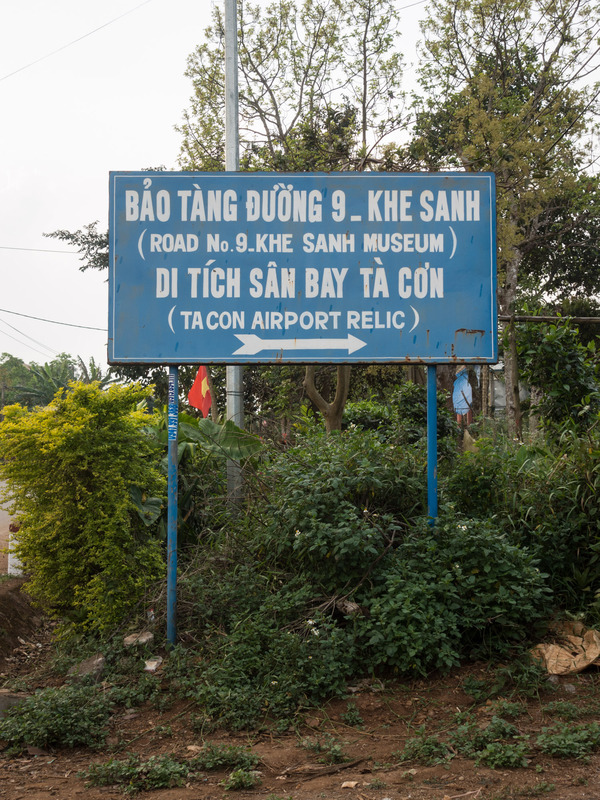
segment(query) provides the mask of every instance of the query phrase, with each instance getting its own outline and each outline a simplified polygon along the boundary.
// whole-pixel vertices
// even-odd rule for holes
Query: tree
[[[403,97],[400,89],[401,57],[398,47],[398,16],[392,0],[301,0],[278,0],[263,10],[250,4],[239,4],[238,32],[241,168],[296,171],[311,169],[361,169],[378,164],[377,149],[383,139],[403,125]],[[183,169],[222,170],[224,162],[224,20],[221,10],[215,6],[212,25],[205,31],[206,41],[189,57],[186,75],[192,79],[194,91],[193,101],[179,129],[183,136],[180,162]]]
[[[577,316],[590,316],[589,312],[577,311],[573,304],[600,294],[600,189],[598,176],[581,175],[576,181],[574,186],[558,197],[550,207],[546,208],[540,221],[536,245],[524,254],[522,265],[523,280],[522,293],[530,300],[544,303],[544,298],[552,296],[554,305],[573,306],[570,310],[564,309],[563,314]]]
[[[0,409],[5,406],[19,401],[20,394],[17,387],[24,384],[29,379],[29,369],[23,360],[4,352],[0,357]]]
[[[281,0],[262,10],[257,6],[240,4],[238,21],[240,146],[242,169],[286,171],[377,169],[381,165],[383,141],[403,125],[403,97],[400,86],[402,60],[398,47],[398,16],[392,0],[305,0],[297,4],[292,0]],[[224,168],[224,19],[218,6],[213,13],[213,24],[206,32],[206,41],[189,57],[187,74],[193,81],[194,97],[180,129],[183,139],[180,162],[184,169],[215,170]],[[316,368],[308,366],[303,383],[309,398],[324,415],[327,430],[339,429],[350,383],[350,366],[339,364],[333,402],[327,401],[315,383]]]
[[[109,243],[108,231],[100,234],[97,229],[98,222],[96,221],[75,232],[60,230],[43,235],[51,238],[55,238],[77,247],[81,257],[80,272],[89,269],[109,269],[109,254],[108,249]]]
[[[159,365],[150,367],[134,365],[123,364],[110,367],[110,373],[114,380],[135,382],[144,387],[152,387],[153,400],[160,405],[167,405],[169,400],[168,388],[169,382],[168,369]],[[186,400],[189,391],[193,384],[198,370],[198,366],[190,365],[179,367],[178,374],[180,400]]]
[[[59,390],[68,388],[71,382],[78,381],[88,384],[96,381],[102,389],[115,380],[108,374],[104,375],[100,367],[92,357],[87,365],[79,356],[75,358],[66,353],[61,353],[55,359],[42,365],[38,365],[34,362],[29,365],[25,365],[25,371],[19,372],[23,380],[13,386],[13,402],[18,402],[30,407],[34,405],[48,405]]]
[[[501,314],[512,314],[515,310],[524,259],[547,235],[552,217],[558,225],[556,210],[577,188],[579,176],[587,167],[585,145],[591,129],[594,105],[599,93],[598,85],[587,85],[591,74],[598,68],[599,56],[600,7],[596,1],[572,0],[432,0],[430,17],[423,23],[425,62],[421,69],[421,82],[428,96],[418,104],[416,137],[403,154],[406,162],[437,169],[488,170],[496,174],[499,288],[498,298]],[[510,345],[505,355],[509,416],[518,431],[519,423],[517,365],[514,326],[509,332]]]

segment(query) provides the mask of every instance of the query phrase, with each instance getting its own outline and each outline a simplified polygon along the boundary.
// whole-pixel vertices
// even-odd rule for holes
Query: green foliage
[[[326,435],[320,431],[309,431],[296,445],[269,464],[269,478],[272,483],[265,527],[261,537],[264,548],[282,565],[295,571],[306,570],[329,591],[359,581],[370,564],[376,561],[393,540],[400,524],[412,515],[423,511],[426,494],[423,466],[411,451],[392,447],[373,432],[350,430],[343,435]]]
[[[104,270],[109,268],[108,233],[99,233],[97,229],[97,221],[73,233],[65,230],[59,230],[43,235],[66,242],[77,247],[83,263],[79,270],[94,269]]]
[[[119,623],[165,569],[160,545],[139,517],[130,490],[140,486],[148,496],[162,496],[165,481],[157,469],[154,447],[142,431],[148,417],[136,407],[149,393],[135,386],[112,387],[103,392],[97,384],[73,384],[69,392],[59,392],[49,406],[29,412],[19,406],[7,407],[0,429],[0,475],[7,481],[13,512],[22,523],[14,552],[31,575],[27,590],[52,613],[90,631],[107,631]]]
[[[552,783],[545,781],[541,781],[535,785],[531,787],[527,787],[523,792],[524,795],[533,797],[552,792],[556,789],[556,785]]]
[[[318,761],[327,764],[332,764],[343,763],[349,760],[346,754],[344,753],[342,744],[329,734],[324,734],[323,736],[309,737],[301,740],[300,744],[303,748],[319,755]]]
[[[433,668],[449,668],[458,664],[464,654],[502,652],[530,635],[532,626],[543,617],[549,608],[550,598],[543,579],[528,554],[509,543],[492,522],[440,516],[438,525],[433,529],[424,522],[412,530],[410,535],[383,562],[368,593],[357,593],[357,599],[369,609],[369,615],[356,621],[356,629],[365,638],[361,640],[374,664],[393,666],[402,673],[416,672],[422,674]],[[433,639],[437,647],[430,647]]]
[[[490,742],[478,753],[475,761],[476,765],[482,764],[493,769],[498,768],[513,768],[526,767],[528,764],[527,754],[528,750],[527,744],[523,742],[514,743],[496,742]]]
[[[203,643],[201,664],[182,649],[176,649],[176,662],[166,666],[166,671],[180,695],[198,700],[205,716],[202,727],[218,724],[236,729],[252,727],[267,718],[291,720],[299,707],[308,706],[343,692],[351,669],[354,646],[351,632],[340,629],[330,617],[315,609],[313,589],[303,577],[293,577],[277,572],[260,570],[243,550],[223,548],[215,561],[202,564],[180,580],[180,605],[188,609],[179,626],[182,633],[191,625],[195,637],[201,636]]]
[[[522,740],[516,727],[498,716],[493,717],[487,726],[481,728],[476,717],[469,714],[459,726],[451,732],[448,738],[448,743],[454,752],[466,758],[475,759],[475,764],[483,764],[491,768],[504,767],[521,767],[527,765],[527,757],[528,747],[526,742]]]
[[[540,691],[549,687],[547,672],[538,660],[532,658],[527,651],[519,656],[514,655],[508,664],[497,667],[490,671],[489,677],[482,679],[477,679],[472,676],[468,676],[463,683],[463,688],[478,704],[494,698],[510,696],[515,697],[539,697]],[[502,715],[498,711],[498,717]]]
[[[417,735],[408,739],[403,749],[398,755],[400,763],[413,761],[430,766],[446,763],[453,758],[453,754],[447,745],[439,740],[436,736],[427,735],[423,726],[416,731]]]
[[[0,357],[0,410],[6,405],[10,405],[24,400],[21,392],[19,387],[27,384],[31,379],[31,374],[29,369],[23,360],[4,352]]]
[[[519,549],[528,552],[537,560],[540,571],[548,576],[547,582],[558,604],[574,612],[587,611],[590,623],[598,618],[600,609],[595,601],[595,595],[600,589],[600,550],[597,521],[600,515],[600,431],[595,424],[582,435],[568,425],[556,440],[545,442],[539,438],[531,445],[500,437],[479,439],[475,451],[462,454],[454,463],[452,471],[444,480],[441,491],[462,513],[478,518],[494,517],[495,523]]]
[[[227,521],[228,511],[226,500],[226,459],[240,462],[242,466],[259,453],[263,445],[257,437],[241,429],[229,420],[220,425],[209,419],[200,419],[181,411],[178,416],[178,445],[177,449],[178,471],[178,544],[183,553],[196,545],[208,529],[217,529]],[[160,463],[165,477],[168,473],[168,412],[167,405],[154,410],[144,431],[164,453]],[[167,507],[157,498],[139,495],[139,490],[134,490],[132,496],[142,519],[151,525],[157,522],[161,539],[167,539]]]
[[[493,744],[499,740],[513,738],[519,734],[515,726],[498,717],[493,717],[489,724],[484,728],[480,728],[475,717],[469,717],[466,722],[456,728],[449,737],[449,742],[459,754],[467,758],[474,758],[479,756],[489,745]]]
[[[517,702],[501,699],[494,704],[494,711],[495,715],[501,718],[508,718],[512,719],[520,716],[526,712],[526,707],[523,702]]]
[[[180,582],[181,629],[202,642],[202,659],[199,665],[178,649],[175,662],[165,668],[183,695],[197,699],[204,711],[202,726],[220,724],[236,728],[249,727],[267,718],[290,719],[297,709],[343,692],[348,677],[384,668],[403,674],[424,674],[435,668],[446,669],[473,655],[505,654],[516,644],[525,643],[550,609],[551,597],[529,551],[515,546],[492,519],[472,520],[444,510],[433,528],[421,514],[425,490],[419,456],[406,448],[393,447],[375,431],[352,430],[332,436],[309,427],[288,450],[268,456],[263,452],[247,494],[247,513],[203,541],[210,555],[197,558]]]
[[[193,425],[188,422],[181,422],[181,434],[191,441],[198,443],[204,451],[220,459],[229,459],[237,461],[243,461],[256,454],[262,447],[259,439],[241,429],[230,420],[222,424],[218,424],[207,418],[194,420]]]
[[[528,698],[539,698],[541,691],[548,689],[551,685],[548,681],[548,673],[540,661],[532,656],[526,651],[519,655],[514,655],[508,664],[497,667],[494,671],[494,681],[496,685],[503,685],[508,692],[514,697]],[[544,623],[540,628],[540,633],[545,627]]]
[[[113,382],[113,378],[108,374],[103,374],[101,367],[91,358],[87,365],[80,356],[75,358],[66,353],[59,354],[51,361],[41,365],[35,363],[25,364],[22,360],[5,353],[0,358],[0,408],[5,405],[19,403],[30,408],[36,405],[46,405],[50,403],[57,391],[68,388],[71,382],[78,381],[86,384],[96,382],[103,388]]]
[[[575,704],[568,701],[554,701],[547,704],[542,708],[542,713],[554,716],[567,721],[572,721],[578,718],[582,715],[580,709]]]
[[[517,271],[521,257],[538,244],[547,244],[548,233],[543,222],[555,223],[553,241],[559,239],[558,231],[573,230],[573,214],[565,213],[562,227],[554,213],[558,204],[573,207],[563,199],[569,195],[585,157],[580,138],[592,123],[589,101],[594,88],[579,81],[588,50],[598,33],[597,21],[590,25],[591,8],[573,0],[566,3],[508,0],[500,7],[488,0],[448,3],[435,0],[423,27],[425,62],[421,70],[422,85],[430,94],[417,110],[417,136],[409,149],[428,168],[494,169],[497,183],[500,298],[507,311],[517,292]]]
[[[240,74],[239,107],[242,134],[241,147],[241,166],[248,170],[305,171],[365,168],[371,162],[372,138],[376,143],[399,126],[402,102],[399,80],[402,60],[397,46],[397,12],[390,0],[371,0],[363,2],[333,0],[289,2],[265,7],[240,5],[238,18]],[[187,75],[193,82],[194,98],[180,130],[183,136],[181,166],[187,169],[222,170],[224,159],[223,31],[224,21],[221,9],[215,9],[212,25],[205,30],[205,40],[189,58]]]
[[[376,430],[388,432],[392,426],[393,412],[389,404],[370,400],[363,400],[347,403],[344,410],[344,428],[351,427],[357,427],[363,430]]]
[[[427,440],[427,389],[410,381],[406,381],[388,392],[385,402],[366,400],[348,403],[344,412],[344,422],[346,426],[355,426],[363,430],[373,430],[378,432],[380,436],[396,446],[414,446]],[[438,391],[437,396],[438,413],[437,418],[438,452],[441,457],[452,455],[456,448],[457,429],[452,412],[446,407],[446,394]]]
[[[387,788],[387,783],[379,778],[374,778],[367,784],[367,788],[374,790],[379,789],[383,789]]]
[[[568,421],[580,431],[585,431],[600,409],[600,385],[598,381],[596,349],[594,340],[585,347],[581,342],[577,331],[568,320],[555,324],[529,324],[521,326],[518,336],[518,351],[523,379],[541,393],[541,399],[533,409],[547,426],[553,426]]]
[[[513,541],[530,550],[539,560],[540,568],[549,575],[549,583],[558,602],[564,607],[576,612],[589,609],[591,622],[598,614],[598,609],[593,605],[595,593],[600,589],[600,558],[598,533],[600,473],[600,445],[599,432],[596,426],[583,436],[578,436],[574,431],[566,429],[555,447],[548,447],[544,454],[527,465],[528,473],[521,481],[516,499],[521,509],[520,518],[511,518]]]
[[[105,763],[95,763],[79,775],[87,779],[87,786],[122,786],[125,793],[134,794],[140,791],[148,791],[156,789],[177,787],[183,785],[190,772],[190,763],[183,763],[174,759],[168,755],[152,756],[144,762],[137,755],[132,755],[124,760],[111,759]]]
[[[340,715],[341,720],[347,725],[356,727],[360,727],[364,725],[364,723],[359,710],[355,703],[352,702],[348,702],[346,709],[347,710]]]
[[[537,747],[544,753],[559,758],[575,758],[579,759],[586,758],[590,753],[595,752],[600,748],[600,726],[596,723],[572,726],[558,725],[551,728],[543,728],[541,733],[536,740]]]
[[[477,517],[492,515],[504,507],[512,473],[516,448],[506,441],[495,442],[488,438],[482,437],[476,440],[476,449],[462,453],[453,462],[441,489],[445,498],[464,514]]]
[[[398,438],[400,442],[414,444],[421,440],[426,439],[427,425],[427,388],[408,381],[400,386],[397,391],[392,395],[391,402],[396,411],[399,427]],[[456,443],[456,427],[453,414],[446,406],[447,395],[439,390],[437,394],[438,413],[437,418],[437,432],[440,454]]]
[[[198,683],[188,694],[194,697],[216,721],[234,728],[252,727],[266,717],[291,718],[299,707],[311,705],[343,692],[350,669],[354,649],[350,635],[339,629],[327,619],[316,617],[296,630],[280,629],[273,612],[278,605],[277,612],[285,611],[286,591],[267,599],[255,614],[248,614],[238,620],[234,627],[213,652],[211,661],[203,670]]]
[[[226,780],[222,781],[221,785],[227,790],[248,790],[253,789],[260,785],[261,781],[259,774],[255,771],[251,771],[241,768],[239,768],[231,772],[231,773]]]
[[[196,757],[182,761],[167,754],[152,757],[145,761],[134,755],[124,760],[111,759],[105,763],[92,764],[90,768],[81,774],[88,779],[88,786],[104,786],[121,785],[126,793],[134,793],[156,789],[182,786],[187,778],[201,771],[213,771],[235,767],[228,780],[232,784],[224,786],[229,789],[252,788],[257,785],[256,773],[252,772],[260,760],[257,756],[245,748],[231,745],[207,744]]]
[[[600,178],[585,171],[570,185],[564,187],[552,206],[547,209],[542,217],[539,230],[541,242],[525,254],[523,265],[527,276],[524,284],[527,293],[534,301],[547,303],[549,297],[553,297],[552,310],[566,316],[592,317],[598,315],[598,303],[594,298],[598,295],[600,271],[598,267],[600,234]],[[597,324],[580,323],[578,327],[584,344],[598,336]]]
[[[0,720],[0,739],[5,740],[13,751],[18,751],[29,746],[43,748],[56,747],[99,747],[103,745],[106,737],[109,719],[112,712],[112,700],[92,685],[67,686],[59,688],[48,688],[38,691],[18,705],[8,709]]]
[[[259,762],[258,756],[242,746],[206,743],[200,753],[193,758],[192,763],[195,769],[206,771],[212,771],[234,767],[248,771],[256,767]]]

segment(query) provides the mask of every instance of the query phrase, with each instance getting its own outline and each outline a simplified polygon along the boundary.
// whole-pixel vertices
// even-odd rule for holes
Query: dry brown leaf
[[[570,634],[563,637],[560,643],[544,643],[536,645],[531,651],[532,655],[542,661],[548,673],[554,675],[574,674],[582,671],[600,657],[600,636],[596,630],[587,630],[583,636]]]

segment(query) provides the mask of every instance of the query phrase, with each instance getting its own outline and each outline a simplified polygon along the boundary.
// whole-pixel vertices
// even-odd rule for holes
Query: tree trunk
[[[514,436],[520,439],[522,435],[521,422],[521,410],[519,394],[519,376],[516,339],[516,331],[514,318],[512,318],[507,329],[507,344],[504,355],[504,367],[506,394],[506,406],[507,426],[509,435]],[[512,258],[507,263],[505,281],[500,303],[501,313],[514,317],[514,309],[516,297],[519,265],[521,260],[521,255],[519,251],[515,250]]]
[[[322,396],[315,386],[315,365],[307,365],[306,370],[304,384],[308,397],[317,407],[323,415],[327,433],[336,430],[341,430],[342,418],[349,390],[351,366],[343,364],[337,366],[337,381],[335,397],[332,403],[327,402]]]
[[[505,352],[505,365],[504,369],[505,377],[507,423],[509,435],[522,439],[521,410],[519,392],[519,381],[517,351],[516,340],[516,332],[514,319],[512,319],[507,329],[508,339],[508,345]]]
[[[483,364],[481,372],[481,412],[483,418],[488,418],[490,415],[490,399],[489,394],[490,390],[489,371],[489,364]]]

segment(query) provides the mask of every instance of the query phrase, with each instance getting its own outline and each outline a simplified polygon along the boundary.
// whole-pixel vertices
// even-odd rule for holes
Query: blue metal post
[[[437,468],[437,396],[436,365],[428,365],[427,370],[427,463],[428,485],[428,513],[431,525],[433,525],[438,515]]]
[[[167,540],[167,640],[171,645],[175,645],[176,635],[176,592],[177,570],[177,528],[178,506],[178,465],[177,460],[178,438],[178,367],[169,367],[168,437],[168,517]]]

